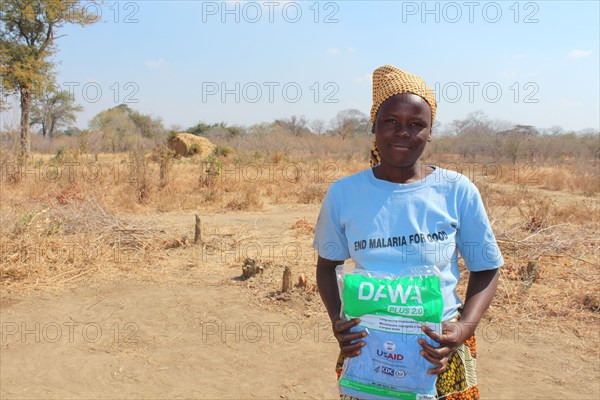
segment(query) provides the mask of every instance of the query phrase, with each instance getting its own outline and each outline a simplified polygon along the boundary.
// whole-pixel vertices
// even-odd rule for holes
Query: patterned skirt
[[[476,342],[474,334],[450,356],[447,369],[438,375],[436,386],[439,400],[479,400],[480,398],[477,384],[476,373]],[[339,380],[341,375],[344,359],[344,355],[340,352],[336,366],[336,372]],[[356,398],[346,395],[340,395],[341,400],[357,400]]]

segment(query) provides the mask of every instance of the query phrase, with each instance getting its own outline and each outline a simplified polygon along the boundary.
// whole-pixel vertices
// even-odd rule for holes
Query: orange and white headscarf
[[[375,124],[376,117],[381,104],[387,99],[395,95],[405,93],[411,93],[421,97],[429,104],[431,110],[432,124],[435,118],[437,106],[434,93],[424,80],[418,76],[403,71],[391,65],[385,65],[375,70],[373,74],[373,103],[370,115],[371,122]],[[377,166],[380,162],[380,156],[378,150],[374,142],[371,152],[371,166]]]

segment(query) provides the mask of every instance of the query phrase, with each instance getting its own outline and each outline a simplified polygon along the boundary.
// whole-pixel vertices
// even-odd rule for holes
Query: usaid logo
[[[377,349],[376,352],[377,356],[384,358],[388,360],[392,360],[399,361],[404,359],[403,355],[398,353],[395,353],[384,351]]]

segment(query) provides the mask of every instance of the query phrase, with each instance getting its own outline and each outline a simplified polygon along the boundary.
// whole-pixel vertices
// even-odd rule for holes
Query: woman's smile
[[[401,143],[392,143],[389,145],[395,149],[404,150],[409,150],[411,147],[409,145]]]

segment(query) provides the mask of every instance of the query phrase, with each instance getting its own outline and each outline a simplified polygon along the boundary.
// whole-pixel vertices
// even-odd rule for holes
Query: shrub
[[[228,157],[230,155],[234,153],[234,149],[232,147],[223,145],[217,145],[214,150],[212,154],[216,157],[220,157],[220,156],[224,157]]]
[[[147,164],[143,152],[139,151],[138,152],[132,151],[129,156],[129,179],[135,191],[136,203],[145,203],[149,200],[151,188],[150,181],[147,171]]]
[[[306,204],[315,203],[321,203],[326,193],[326,188],[324,185],[316,183],[310,183],[301,190],[298,194],[298,200],[302,203]]]
[[[245,191],[243,199],[235,199],[231,201],[227,204],[227,209],[234,210],[251,210],[262,209],[263,204],[258,191],[254,186]]]
[[[200,179],[200,184],[203,186],[212,187],[216,179],[221,173],[224,167],[223,161],[212,155],[205,159],[207,160],[203,163],[204,167],[203,173]]]
[[[150,160],[159,164],[160,183],[160,187],[166,186],[168,182],[168,174],[172,164],[175,157],[175,152],[171,149],[166,146],[159,146],[153,150],[150,156]]]
[[[192,143],[189,147],[187,153],[188,156],[194,155],[199,153],[200,151],[200,146],[196,143]]]

